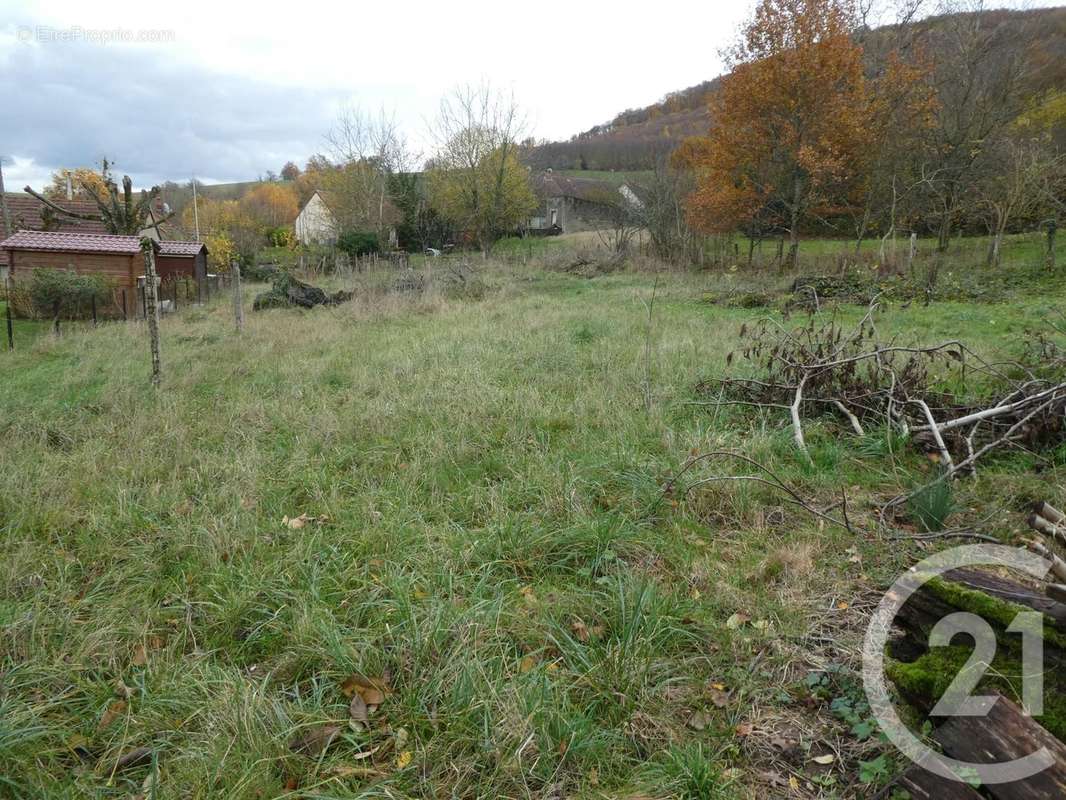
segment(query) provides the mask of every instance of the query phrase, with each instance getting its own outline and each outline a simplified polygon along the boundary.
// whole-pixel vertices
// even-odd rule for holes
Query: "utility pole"
[[[13,233],[11,219],[8,208],[5,194],[2,167],[4,158],[0,157],[0,218],[0,222],[3,226],[4,238],[10,237]]]
[[[194,213],[195,235],[195,240],[200,243],[200,234],[198,218],[197,195],[196,179],[193,176],[192,181],[193,199]]]

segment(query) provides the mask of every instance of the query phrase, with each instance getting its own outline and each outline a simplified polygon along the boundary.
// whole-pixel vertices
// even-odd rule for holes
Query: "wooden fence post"
[[[238,334],[242,333],[243,325],[243,307],[241,285],[241,276],[239,262],[233,261],[231,267],[232,279],[236,329]]]
[[[96,297],[94,293],[91,297],[91,307],[93,327],[97,327],[98,322],[97,317],[97,312]]]
[[[127,293],[127,291],[124,287],[122,290],[122,307],[124,320],[128,320]]]
[[[8,349],[13,351],[14,347],[12,314],[11,309],[11,301],[10,282],[7,291],[7,300],[5,305],[6,319],[6,324],[8,343]]]
[[[152,366],[152,384],[159,387],[161,379],[161,367],[156,280],[154,242],[146,236],[141,238],[141,248],[144,254],[145,268],[145,282],[146,316],[148,321]]]

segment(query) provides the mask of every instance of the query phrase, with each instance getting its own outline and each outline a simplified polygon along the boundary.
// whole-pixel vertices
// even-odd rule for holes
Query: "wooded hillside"
[[[961,26],[977,25],[994,35],[989,40],[1026,62],[1024,86],[1031,97],[1066,84],[1066,7],[1020,11],[1003,10],[937,15],[909,23],[862,30],[856,35],[865,52],[867,76],[876,76],[886,68],[886,54],[903,43],[902,50],[921,54],[939,64],[948,61],[956,52],[956,31]],[[606,170],[636,170],[653,168],[657,158],[671,152],[684,137],[705,134],[711,125],[709,103],[721,84],[720,76],[669,94],[651,106],[623,111],[608,122],[574,135],[567,141],[541,143],[527,154],[527,161],[535,168]]]

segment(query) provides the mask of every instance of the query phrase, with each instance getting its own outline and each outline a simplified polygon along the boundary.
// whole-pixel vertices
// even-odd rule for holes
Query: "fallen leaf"
[[[131,663],[135,666],[145,666],[148,660],[147,651],[144,645],[139,642],[134,648]]]
[[[340,731],[340,727],[336,725],[320,725],[309,729],[291,741],[288,748],[294,752],[302,753],[311,757],[317,757],[326,751],[333,742]]]
[[[716,688],[717,686],[721,686],[721,684],[717,684],[711,686],[710,693],[710,697],[713,704],[719,708],[725,708],[729,703],[729,693],[723,689]]]
[[[412,755],[411,751],[404,751],[397,754],[395,763],[396,769],[404,769],[412,762]]]
[[[143,746],[130,750],[123,754],[116,760],[113,771],[117,772],[126,769],[142,765],[149,762],[152,755],[152,751],[150,747]]]
[[[751,620],[751,616],[743,612],[736,612],[727,619],[726,624],[727,628],[735,631]]]
[[[707,727],[711,720],[710,716],[707,712],[699,711],[692,714],[687,721],[686,725],[694,730],[701,731]]]
[[[349,707],[349,715],[351,720],[362,725],[368,725],[369,719],[367,705],[359,693],[354,693]]]
[[[579,619],[575,619],[571,624],[571,629],[580,642],[587,643],[590,639],[589,629],[583,621]]]
[[[789,776],[788,782],[791,789],[796,790],[800,787],[799,780],[795,776]]]
[[[735,726],[735,732],[738,737],[748,737],[753,731],[753,724],[749,722],[741,722]]]
[[[297,517],[290,518],[287,515],[283,517],[282,524],[293,530],[303,529],[310,521],[319,524],[327,523],[330,519],[328,515],[321,515],[313,517],[305,513]]]
[[[390,691],[389,680],[384,677],[378,678],[366,676],[360,673],[352,673],[341,685],[341,691],[345,696],[350,698],[354,693],[359,692],[368,705],[373,704],[380,704],[384,698],[384,695]],[[373,696],[382,698],[373,703],[365,694],[370,690],[376,690],[378,694]]]
[[[765,632],[770,628],[771,624],[769,620],[757,620],[752,623],[752,627],[761,632]]]
[[[97,727],[97,731],[101,731],[109,726],[120,716],[124,713],[127,707],[127,702],[124,700],[116,700],[109,705],[101,717]]]
[[[526,673],[532,670],[536,664],[535,660],[532,656],[528,655],[522,658],[519,665],[520,672]]]
[[[385,694],[379,689],[371,687],[361,688],[357,691],[367,706],[379,706],[385,702]]]
[[[834,763],[836,757],[832,754],[826,754],[819,756],[813,757],[811,760],[815,763],[821,765],[828,765]]]
[[[837,603],[836,608],[839,610],[846,610],[849,608],[849,604],[845,601],[841,601]]]
[[[537,600],[532,587],[528,586],[524,586],[520,589],[520,593],[526,601],[528,603],[533,603]]]

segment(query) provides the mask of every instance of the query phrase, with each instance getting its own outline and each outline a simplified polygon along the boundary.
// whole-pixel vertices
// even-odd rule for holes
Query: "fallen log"
[[[930,772],[917,764],[912,764],[908,769],[880,792],[873,800],[895,800],[904,791],[911,800],[981,800],[982,796],[969,785],[961,780],[957,781],[951,780]]]
[[[1051,562],[1051,574],[1061,581],[1066,581],[1066,562],[1048,548],[1044,542],[1032,539],[1025,542],[1028,549]]]
[[[1056,538],[1066,541],[1066,528],[1060,527],[1060,525],[1052,522],[1039,514],[1033,513],[1027,519],[1027,525],[1033,530],[1045,536]]]
[[[997,800],[1043,800],[1066,797],[1066,745],[1021,710],[1016,704],[1001,695],[986,716],[952,718],[933,733],[933,737],[941,746],[946,754],[957,760],[975,763],[1001,763],[1021,758],[1037,751],[1042,747],[1046,748],[1055,760],[1048,768],[1024,780],[1001,784],[989,784],[981,788]]]
[[[1041,501],[1034,504],[1033,508],[1033,512],[1056,525],[1061,525],[1066,523],[1066,515],[1045,501]]]
[[[960,568],[945,573],[942,578],[925,584],[910,598],[897,615],[896,622],[911,632],[924,635],[943,617],[960,610],[978,613],[992,623],[1005,627],[1020,608],[1010,609],[1011,604],[1042,612],[1055,629],[1066,634],[1066,604],[1050,598],[1039,590],[989,572],[968,568]],[[989,601],[1000,601],[994,604]]]

